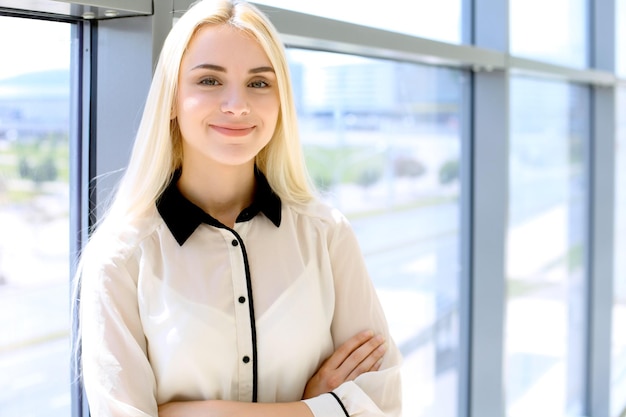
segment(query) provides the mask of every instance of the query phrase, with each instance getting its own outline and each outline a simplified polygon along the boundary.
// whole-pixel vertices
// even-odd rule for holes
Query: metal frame
[[[71,0],[0,0],[0,12],[19,15],[26,14],[32,17],[43,18],[61,18],[79,20],[93,20],[117,18],[140,15],[151,15],[153,12],[152,0],[135,0],[131,1],[119,0],[75,1]]]
[[[474,43],[470,45],[451,44],[388,31],[282,9],[260,4],[256,5],[268,15],[281,34],[285,43],[291,46],[313,49],[318,49],[381,58],[401,60],[429,64],[469,68],[475,70],[507,70],[539,76],[554,77],[574,82],[606,86],[614,86],[619,79],[612,73],[601,68],[578,69],[515,56],[508,54],[508,8],[506,2],[491,0],[474,0],[474,13],[467,13],[474,17]]]
[[[612,321],[613,302],[614,254],[615,162],[616,124],[617,115],[616,100],[616,83],[592,86],[591,107],[591,130],[592,142],[589,154],[589,211],[588,286],[588,317],[587,412],[590,417],[616,417],[610,415]],[[591,1],[590,8],[590,63],[593,67],[613,74],[616,69],[616,23],[614,18],[616,9],[616,0]]]
[[[73,5],[78,5],[98,7],[111,9],[122,10],[135,13],[148,15],[153,13],[153,0],[134,0],[130,1],[126,0],[53,0],[59,2],[69,3]]]
[[[589,247],[587,255],[588,263],[588,331],[587,410],[589,416],[598,417],[615,417],[610,415],[611,371],[611,351],[614,260],[614,230],[615,172],[615,90],[611,88],[596,88],[592,92],[592,144],[589,156],[590,175],[589,212]]]
[[[138,126],[152,76],[161,46],[172,24],[172,2],[161,1],[156,4],[155,15],[96,21],[97,37],[97,61],[95,65],[96,77],[92,97],[96,110],[92,122],[96,124],[91,139],[91,146],[97,146],[94,175],[95,186],[96,212],[100,211],[107,202],[127,162]]]
[[[471,248],[471,291],[468,296],[471,307],[469,331],[470,341],[468,358],[470,369],[467,388],[470,406],[466,414],[459,413],[459,417],[498,417],[506,415],[506,403],[504,395],[504,359],[506,295],[506,274],[505,255],[508,213],[508,186],[509,100],[509,72],[505,69],[496,71],[481,71],[474,74],[472,88],[473,122],[471,159],[472,163]],[[475,45],[497,49],[503,57],[508,53],[508,3],[495,0],[474,0],[473,41]]]
[[[77,23],[74,27],[76,43],[73,47],[71,58],[71,77],[72,81],[70,135],[70,190],[74,190],[70,195],[70,291],[72,296],[77,287],[75,279],[78,259],[81,249],[88,238],[89,220],[89,173],[88,169],[90,160],[89,149],[84,139],[89,137],[90,129],[89,117],[90,113],[89,103],[91,72],[91,62],[89,52],[91,48],[91,32],[89,23]],[[86,402],[83,395],[83,390],[80,375],[80,363],[78,358],[79,348],[76,344],[75,336],[78,330],[77,312],[78,304],[71,296],[72,326],[71,332],[72,339],[70,384],[72,416],[88,415]]]

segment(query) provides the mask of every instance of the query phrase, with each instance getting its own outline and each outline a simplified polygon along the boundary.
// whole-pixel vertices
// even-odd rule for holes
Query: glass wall
[[[378,2],[365,2],[361,0],[319,0],[312,2],[306,1],[280,0],[254,0],[259,3],[361,25],[452,43],[461,43],[463,26],[463,0],[397,0],[387,5],[382,5]]]
[[[0,107],[0,329],[0,417],[25,416],[68,417],[70,413],[69,354],[69,163],[70,75],[71,24],[14,18],[0,16]]]
[[[512,77],[510,85],[509,217],[507,244],[507,306],[505,336],[506,366],[505,371],[507,411],[509,417],[584,415],[586,382],[585,326],[586,322],[586,217],[586,155],[589,138],[589,89],[563,82],[517,77]]]
[[[620,87],[617,93],[617,133],[615,169],[616,174],[615,183],[615,238],[614,289],[612,345],[611,390],[611,417],[619,417],[626,409],[626,330],[626,281],[626,231],[626,87]]]
[[[616,14],[615,26],[616,30],[616,43],[615,41],[616,49],[616,73],[623,78],[626,78],[626,0],[615,0]]]
[[[573,67],[582,68],[588,66],[588,28],[587,24],[588,12],[588,2],[584,0],[553,0],[549,1],[537,0],[510,0],[509,5],[510,31],[510,50],[511,54],[522,57],[530,58]]]
[[[405,415],[415,417],[425,416],[450,417],[458,415],[459,354],[460,200],[459,172],[462,125],[467,109],[461,106],[466,97],[467,74],[457,70],[290,48],[289,56],[307,164],[312,177],[327,200],[345,213],[351,221],[365,254],[370,272],[386,312],[393,335],[405,358],[403,370]]]

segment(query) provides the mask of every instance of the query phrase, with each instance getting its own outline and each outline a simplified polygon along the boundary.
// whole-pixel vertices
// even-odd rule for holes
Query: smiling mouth
[[[255,126],[247,127],[229,127],[214,125],[209,125],[212,129],[221,134],[226,136],[237,137],[245,136],[251,133],[255,128]]]

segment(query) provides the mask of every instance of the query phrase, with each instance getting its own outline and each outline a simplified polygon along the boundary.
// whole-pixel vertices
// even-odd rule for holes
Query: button
[[[244,356],[242,359],[245,364],[246,362],[246,364],[250,362],[250,360],[249,356]]]
[[[246,300],[245,297],[241,296],[238,299],[239,303],[245,303]]]
[[[238,246],[239,242],[237,241],[239,240],[233,239],[231,243],[233,247],[234,245],[235,247]]]

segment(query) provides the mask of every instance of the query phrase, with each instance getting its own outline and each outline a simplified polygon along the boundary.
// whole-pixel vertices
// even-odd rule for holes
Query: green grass
[[[35,190],[25,191],[27,190],[8,190],[7,194],[9,202],[16,203],[22,203],[27,202],[31,200],[35,197],[41,193]]]
[[[26,202],[42,193],[40,184],[47,181],[53,181],[65,183],[69,183],[69,154],[68,137],[59,135],[55,136],[50,135],[43,138],[36,139],[32,138],[10,143],[0,149],[0,191],[4,190],[3,201],[11,203],[21,203]],[[23,185],[18,188],[14,186],[14,181],[18,181]]]
[[[337,148],[331,148],[319,146],[306,146],[305,151],[305,158],[308,171],[318,187],[326,189],[335,184],[348,183],[355,183],[367,185],[382,176],[387,162],[385,154],[380,152],[372,152],[371,146],[363,147],[352,146]]]

